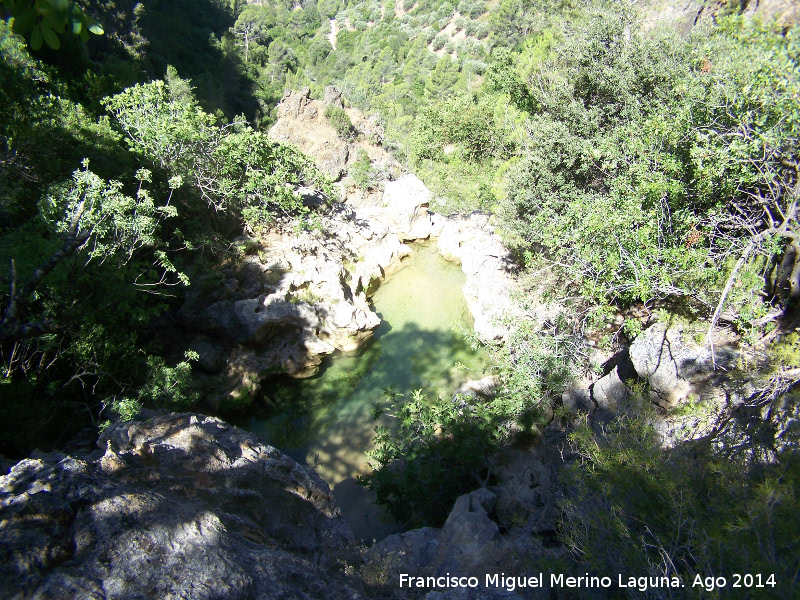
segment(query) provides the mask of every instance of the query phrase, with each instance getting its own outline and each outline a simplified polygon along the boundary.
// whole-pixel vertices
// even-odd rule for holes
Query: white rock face
[[[360,213],[367,217],[372,218],[386,224],[388,231],[397,235],[403,241],[426,239],[430,237],[432,232],[432,214],[428,210],[431,194],[425,185],[415,175],[409,174],[396,181],[386,182],[381,206],[362,209]]]
[[[468,217],[448,218],[443,220],[443,226],[437,242],[440,253],[447,259],[460,264],[467,280],[464,289],[466,302],[475,322],[474,329],[479,336],[489,340],[504,339],[508,334],[508,326],[500,322],[505,318],[512,318],[520,314],[520,309],[511,297],[513,285],[509,270],[511,262],[499,236],[497,236],[486,215],[474,214]]]

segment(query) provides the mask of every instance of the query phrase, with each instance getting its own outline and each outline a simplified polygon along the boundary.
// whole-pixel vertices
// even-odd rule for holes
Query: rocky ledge
[[[418,575],[521,573],[531,569],[531,563],[564,556],[564,549],[542,543],[555,530],[557,518],[555,473],[565,449],[565,436],[551,430],[548,442],[532,452],[509,449],[499,455],[494,469],[501,483],[458,498],[443,529],[423,528],[388,537],[362,554],[326,483],[313,472],[244,431],[213,418],[194,414],[170,414],[142,422],[116,423],[100,436],[95,452],[77,457],[54,452],[21,461],[0,479],[0,598],[18,600],[76,598],[97,600],[128,599],[294,599],[355,600],[376,595],[375,580],[388,585],[389,596],[396,597],[400,572]],[[425,598],[520,598],[503,590],[479,590],[480,594],[429,593]],[[546,590],[529,595],[524,598],[547,598]]]
[[[356,599],[361,597],[339,569],[353,555],[353,534],[334,502],[327,484],[314,473],[251,435],[214,418],[188,414],[173,414],[142,423],[120,423],[109,428],[98,440],[99,450],[83,459],[56,453],[18,462],[6,476],[0,477],[0,597],[18,599],[81,598],[100,600],[139,598],[143,599],[282,598]]]

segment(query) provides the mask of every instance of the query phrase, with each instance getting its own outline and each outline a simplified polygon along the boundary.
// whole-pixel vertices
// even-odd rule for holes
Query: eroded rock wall
[[[252,435],[212,417],[188,414],[173,414],[142,423],[118,423],[107,430],[98,441],[99,451],[82,458],[56,454],[20,461],[0,483],[0,598],[176,599],[315,598],[322,600],[361,597],[339,570],[339,562],[353,553],[353,534],[333,500],[328,485],[315,474]]]

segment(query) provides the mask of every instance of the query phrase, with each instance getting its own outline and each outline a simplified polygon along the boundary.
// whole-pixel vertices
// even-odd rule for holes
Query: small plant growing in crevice
[[[358,160],[352,164],[349,170],[349,174],[352,180],[357,187],[363,189],[373,189],[376,185],[376,171],[373,167],[370,159],[365,149],[361,148],[358,152]]]
[[[357,132],[345,110],[339,107],[330,104],[325,107],[324,115],[335,130],[338,136],[343,139],[349,141],[355,139]]]

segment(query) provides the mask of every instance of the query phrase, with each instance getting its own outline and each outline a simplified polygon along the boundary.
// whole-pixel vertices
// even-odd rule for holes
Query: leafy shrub
[[[460,145],[467,160],[479,160],[507,155],[510,149],[507,145],[509,141],[502,127],[495,119],[492,99],[485,97],[476,100],[467,95],[459,95],[424,108],[416,121],[411,142],[412,157],[417,158],[433,158],[444,146],[452,144]]]
[[[255,131],[242,120],[220,128],[215,124],[216,118],[204,112],[185,85],[181,94],[175,94],[176,86],[157,81],[147,84],[138,84],[102,101],[127,135],[127,142],[135,152],[171,177],[179,177],[191,186],[192,193],[216,211],[247,222],[251,227],[272,222],[278,216],[303,213],[305,210],[300,199],[291,189],[302,181],[315,182],[322,187],[328,186],[326,180],[309,159],[293,148],[275,143],[262,131]]]
[[[456,498],[478,487],[485,478],[489,458],[505,435],[497,416],[484,405],[463,408],[447,399],[427,399],[417,390],[409,401],[403,403],[398,395],[390,393],[386,413],[396,419],[397,427],[376,427],[375,449],[367,454],[375,469],[371,474],[359,478],[359,483],[367,486],[376,494],[377,502],[386,508],[396,520],[409,526],[431,525],[440,527],[444,522]]]
[[[375,171],[366,151],[363,148],[358,150],[358,160],[349,167],[349,175],[357,187],[364,189],[368,189],[373,187],[375,183]]]
[[[327,105],[324,112],[325,116],[336,131],[339,137],[346,140],[350,140],[354,138],[356,133],[355,129],[349,117],[342,108],[331,105]]]
[[[756,446],[765,449],[776,441],[775,422],[755,417],[743,426],[729,421],[714,432],[715,437],[729,431],[731,438],[686,443],[670,452],[663,451],[644,402],[639,398],[628,408],[629,412],[607,428],[605,436],[596,435],[584,421],[568,436],[581,458],[572,465],[565,487],[568,492],[562,506],[561,539],[577,560],[596,573],[638,573],[651,576],[680,576],[686,588],[684,597],[703,598],[706,591],[691,585],[697,574],[763,573],[762,583],[772,574],[775,585],[766,587],[771,598],[796,598],[797,555],[800,550],[800,523],[795,515],[800,506],[800,462],[797,458],[797,434],[788,434],[789,446],[766,461],[752,460]],[[800,395],[795,393],[773,401],[772,408],[796,413]],[[745,587],[733,588],[730,578],[725,596],[732,598],[753,598],[753,591]]]
[[[461,0],[458,5],[457,9],[460,14],[468,16],[474,20],[486,11],[486,7],[485,3],[479,1]]]
[[[432,50],[437,51],[443,48],[445,44],[449,39],[448,35],[444,33],[440,33],[435,36],[432,45]]]
[[[501,216],[507,235],[521,255],[542,255],[565,266],[580,293],[599,302],[649,301],[670,296],[688,298],[706,308],[726,299],[710,292],[724,288],[727,276],[743,278],[747,269],[734,273],[757,254],[775,253],[773,236],[797,227],[786,215],[794,179],[778,157],[796,154],[800,113],[787,105],[788,95],[798,93],[796,79],[790,82],[781,74],[797,68],[796,38],[734,20],[712,32],[702,46],[692,48],[685,40],[665,31],[642,36],[625,14],[601,15],[556,50],[528,89],[537,112],[530,126],[531,137],[509,179]],[[519,83],[512,72],[495,84],[513,94]],[[755,276],[739,291],[743,301],[754,296]],[[758,201],[765,202],[773,224],[764,221]],[[741,131],[754,140],[753,145],[739,143]],[[783,183],[770,187],[769,179]],[[776,61],[786,66],[775,70]]]

